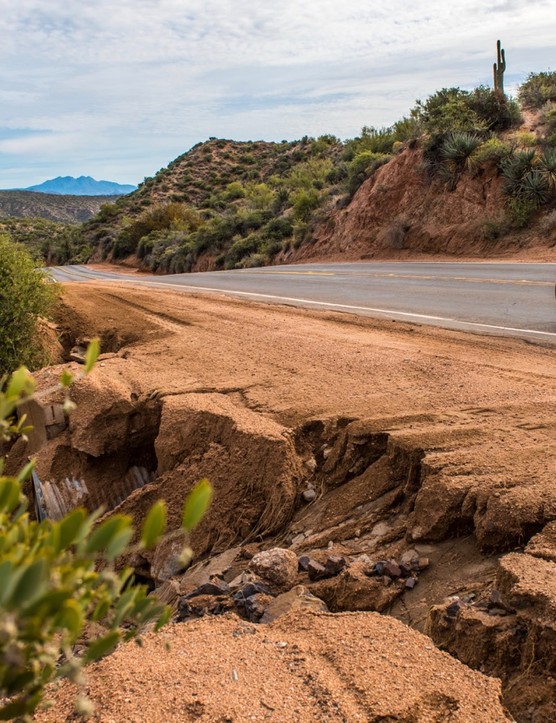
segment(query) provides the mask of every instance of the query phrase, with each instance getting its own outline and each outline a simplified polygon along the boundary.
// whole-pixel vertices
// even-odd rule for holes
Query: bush
[[[57,287],[49,281],[37,266],[28,251],[22,245],[14,243],[4,237],[0,237],[0,378],[22,364],[35,368],[47,362],[47,356],[38,339],[36,331],[38,318],[47,316],[52,309],[57,295]]]
[[[84,687],[82,666],[109,654],[120,641],[135,638],[149,621],[155,621],[157,630],[168,620],[171,611],[148,594],[147,586],[135,585],[130,568],[116,572],[114,560],[125,551],[154,547],[165,530],[166,510],[164,501],[156,502],[146,517],[138,544],[129,548],[134,532],[130,517],[121,514],[111,515],[97,524],[99,513],[91,514],[80,508],[75,509],[59,521],[48,520],[33,521],[27,512],[28,501],[22,493],[21,484],[31,472],[32,465],[28,465],[17,477],[0,476],[0,541],[2,552],[0,567],[0,720],[20,718],[33,712],[41,702],[46,684],[54,678],[66,677]],[[0,441],[22,432],[22,425],[13,423],[12,418],[20,403],[33,394],[34,382],[25,368],[19,368],[0,392]],[[205,479],[193,490],[184,507],[181,523],[186,534],[197,525],[209,504],[212,491]],[[91,622],[103,631],[94,637],[82,636]],[[90,370],[99,349],[88,350],[86,370]],[[80,699],[77,712],[90,712],[90,702]],[[191,559],[191,551],[185,546],[182,556],[185,567]],[[61,380],[66,387],[71,381],[67,375]],[[77,654],[74,647],[78,640],[81,651]]]
[[[498,166],[503,159],[507,158],[511,155],[513,151],[512,147],[495,136],[493,136],[480,145],[475,152],[475,160],[478,165],[487,162],[495,162]]]
[[[386,163],[391,159],[391,155],[382,153],[377,153],[370,151],[364,151],[357,154],[350,163],[348,169],[348,187],[349,193],[354,194],[367,177],[382,165]]]
[[[518,97],[522,105],[527,108],[541,109],[548,101],[552,102],[556,101],[556,71],[531,73],[526,80],[520,87],[518,91]]]

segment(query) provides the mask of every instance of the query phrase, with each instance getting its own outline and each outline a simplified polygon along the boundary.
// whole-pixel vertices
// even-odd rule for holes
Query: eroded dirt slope
[[[271,307],[236,300],[112,285],[66,285],[66,342],[99,333],[108,349],[90,378],[76,385],[77,412],[66,425],[55,425],[37,459],[40,478],[63,490],[66,477],[85,480],[88,489],[84,502],[94,508],[100,501],[140,518],[153,500],[161,496],[168,500],[171,523],[177,526],[182,499],[200,476],[209,476],[215,487],[215,503],[192,540],[199,555],[212,555],[212,568],[227,584],[252,573],[250,560],[258,551],[278,546],[323,565],[342,558],[334,575],[324,577],[296,568],[287,582],[256,600],[262,611],[293,587],[314,595],[332,611],[384,611],[423,631],[467,664],[503,678],[505,702],[519,721],[552,720],[555,698],[552,677],[556,661],[547,644],[536,658],[529,650],[554,627],[552,587],[539,591],[539,581],[556,571],[553,525],[556,518],[556,359],[553,349],[516,341],[295,309]],[[204,566],[185,573],[173,566],[173,548],[164,544],[152,554],[131,561],[143,578],[156,586],[183,618],[236,608],[229,594],[191,600],[191,593],[211,577]],[[502,635],[513,655],[490,658],[484,651]],[[49,389],[59,370],[51,368],[40,375],[41,388]],[[413,717],[397,711],[393,720],[435,720],[424,713]],[[349,635],[349,618],[339,617],[337,636]],[[11,465],[26,453],[20,444],[12,451]],[[452,720],[466,720],[458,703]],[[56,393],[46,392],[44,399],[56,406]],[[466,627],[470,615],[479,622]]]

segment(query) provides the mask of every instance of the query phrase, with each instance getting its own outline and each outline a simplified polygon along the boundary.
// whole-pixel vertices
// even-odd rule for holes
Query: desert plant
[[[0,376],[13,371],[17,367],[23,363],[34,368],[48,360],[36,333],[37,323],[39,317],[48,315],[53,308],[57,293],[57,288],[40,269],[24,246],[14,243],[7,238],[0,236]]]
[[[510,157],[514,150],[512,146],[499,139],[497,136],[492,136],[478,147],[474,155],[477,165],[491,161],[499,165],[503,159]]]
[[[535,154],[534,150],[520,151],[505,159],[501,163],[501,169],[504,180],[504,192],[508,195],[519,195],[524,177],[528,173],[533,170]]]
[[[505,50],[501,48],[501,41],[497,39],[497,61],[493,64],[493,68],[494,90],[501,95],[504,95],[503,77],[506,67]]]
[[[538,162],[539,171],[545,179],[548,187],[551,192],[556,191],[556,149],[549,148],[544,151]]]
[[[556,101],[556,71],[531,73],[526,80],[520,87],[518,91],[518,98],[524,107],[540,109],[549,101],[553,102]]]
[[[371,151],[362,151],[355,156],[348,166],[348,189],[349,193],[354,194],[355,192],[364,181],[369,176],[382,165],[388,162],[392,156],[388,154],[378,153]]]
[[[546,177],[538,170],[532,170],[525,174],[522,180],[519,194],[522,199],[531,204],[535,209],[547,202],[550,193],[548,183]]]
[[[31,473],[32,464],[28,465],[16,477],[2,476],[3,460],[0,460],[0,547],[2,551],[0,566],[0,720],[19,719],[32,713],[42,700],[47,683],[56,678],[65,677],[83,686],[83,666],[110,653],[120,641],[135,638],[148,622],[154,622],[156,630],[169,619],[170,610],[148,594],[147,587],[134,584],[131,569],[116,570],[113,561],[126,550],[154,548],[164,532],[166,521],[166,506],[159,500],[149,511],[142,526],[138,542],[130,549],[134,531],[130,517],[117,513],[99,521],[100,512],[90,514],[78,507],[59,521],[48,520],[33,521],[27,511],[28,501],[22,492],[22,484]],[[13,419],[19,405],[32,396],[35,386],[32,376],[22,366],[8,379],[0,390],[0,439],[6,440],[25,431],[23,419],[16,423]],[[193,490],[185,504],[182,517],[182,526],[186,535],[198,524],[210,502],[212,491],[208,482],[204,479]],[[90,345],[84,370],[90,371],[98,353],[98,345]],[[103,631],[92,637],[82,637],[90,622]],[[90,703],[82,698],[78,703],[79,713],[89,712]],[[185,545],[182,557],[185,567],[191,559],[192,551]],[[67,388],[72,377],[66,372],[60,381]],[[74,647],[78,640],[81,651],[78,655]]]
[[[451,164],[456,171],[469,170],[473,168],[475,164],[475,152],[481,144],[481,138],[476,134],[465,132],[451,132],[444,142],[442,148],[442,153],[444,160]]]

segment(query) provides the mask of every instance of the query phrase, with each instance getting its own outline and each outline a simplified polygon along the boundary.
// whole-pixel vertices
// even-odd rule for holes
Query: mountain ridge
[[[26,188],[11,190],[18,190],[39,193],[46,193],[58,195],[99,196],[124,195],[135,191],[137,187],[130,184],[120,184],[115,182],[104,180],[97,180],[90,176],[82,176],[77,177],[69,176],[60,176]]]

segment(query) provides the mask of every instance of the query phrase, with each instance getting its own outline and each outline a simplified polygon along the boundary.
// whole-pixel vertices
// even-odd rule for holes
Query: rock
[[[315,499],[317,495],[315,490],[313,489],[306,489],[302,494],[303,499],[307,502],[311,502]]]
[[[252,582],[256,582],[259,580],[255,574],[248,571],[244,571],[244,572],[232,579],[229,583],[229,587],[231,591],[237,590],[238,588],[242,587],[247,584]]]
[[[296,535],[295,535],[291,541],[291,546],[296,546],[300,544],[304,541],[306,537],[304,533],[302,532]]]
[[[313,581],[319,580],[327,577],[326,574],[325,567],[317,561],[311,559],[307,566],[307,570],[310,580]]]
[[[233,600],[239,608],[243,607],[248,599],[259,594],[270,595],[270,589],[261,582],[252,582],[247,584],[233,595]]]
[[[488,614],[491,616],[505,616],[509,613],[505,610],[506,609],[495,607],[488,609]]]
[[[315,457],[311,457],[306,460],[305,459],[304,465],[307,469],[309,472],[314,473],[317,467],[317,463]]]
[[[461,599],[458,598],[454,600],[446,607],[445,612],[446,617],[449,618],[455,619],[458,615],[460,611],[465,605]]]
[[[310,593],[308,589],[301,585],[297,585],[289,591],[278,596],[271,601],[266,608],[261,618],[260,622],[264,624],[272,622],[283,615],[295,610],[310,610],[316,612],[328,612],[328,608],[325,603],[321,599]]]
[[[332,577],[338,575],[344,569],[347,567],[347,563],[344,557],[336,555],[330,555],[327,559],[324,569],[325,577]]]
[[[402,554],[400,558],[400,562],[406,565],[410,565],[414,562],[418,560],[419,556],[415,549],[409,549]]]
[[[297,557],[293,551],[281,548],[275,548],[257,553],[251,560],[248,568],[264,580],[279,588],[291,588],[295,583],[297,578],[298,566],[298,562]]]
[[[202,617],[205,615],[220,615],[233,609],[233,602],[229,596],[200,595],[195,597],[183,598],[179,601],[177,620],[178,622],[193,617]]]
[[[429,558],[425,557],[419,557],[417,563],[419,571],[420,571],[424,570],[428,568],[430,564],[430,562]]]
[[[245,601],[244,608],[244,612],[248,620],[256,623],[260,621],[265,611],[274,599],[272,596],[262,593],[257,593],[249,597]]]
[[[390,586],[392,582],[392,578],[387,575],[383,575],[385,576],[382,576],[382,582],[385,587],[386,587]]]
[[[215,578],[224,578],[239,557],[241,551],[239,547],[235,547],[211,558],[208,562],[204,561],[195,565],[188,569],[186,573],[180,578],[180,592],[187,594],[205,584],[210,582]]]
[[[203,595],[225,595],[230,592],[230,588],[226,582],[215,577],[212,581],[205,583],[184,596],[184,599],[188,599],[192,597]]]
[[[308,555],[303,555],[298,558],[298,571],[303,572],[307,572],[311,559]]]
[[[395,560],[390,560],[385,562],[383,566],[383,573],[387,575],[392,578],[399,578],[402,573],[400,566],[396,562]]]
[[[401,595],[404,589],[400,586],[391,584],[385,587],[382,578],[374,577],[368,577],[365,573],[365,566],[358,563],[353,563],[337,576],[312,583],[308,587],[311,592],[325,602],[331,612],[354,611],[375,611],[379,612],[389,607],[397,597]]]
[[[417,578],[413,577],[408,577],[405,581],[405,587],[408,589],[413,589],[417,583],[418,582]]]
[[[411,567],[402,563],[400,563],[399,568],[400,566],[401,576],[402,578],[406,578],[410,576],[412,571]]]

